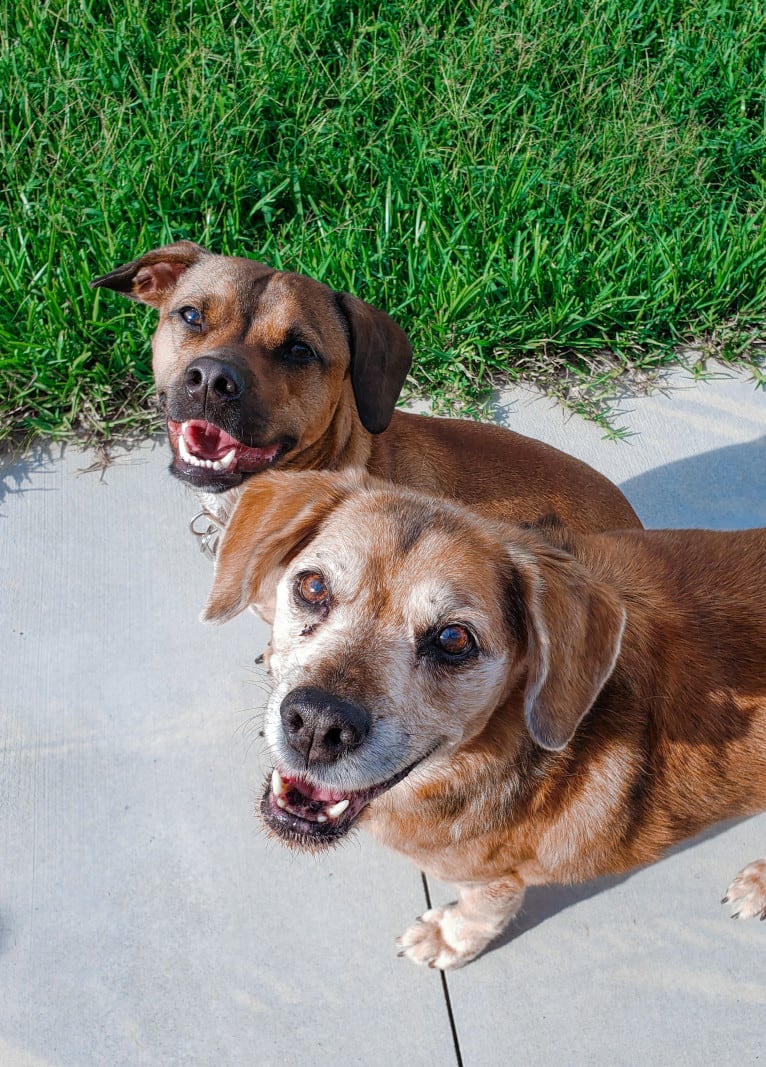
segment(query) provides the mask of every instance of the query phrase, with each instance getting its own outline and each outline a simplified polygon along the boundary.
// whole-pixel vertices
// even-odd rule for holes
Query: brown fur
[[[441,968],[459,966],[477,955],[517,912],[527,885],[578,881],[621,872],[658,859],[671,845],[721,820],[766,809],[766,531],[634,531],[573,535],[535,532],[481,518],[465,509],[354,474],[315,473],[260,479],[246,490],[222,541],[206,618],[223,621],[255,601],[274,617],[272,669],[276,686],[266,715],[266,735],[294,811],[277,809],[271,790],[264,799],[264,814],[276,834],[310,849],[338,840],[356,816],[378,839],[409,856],[422,870],[460,885],[458,905],[429,912],[400,939],[403,954]],[[304,689],[309,695],[297,709],[320,718],[350,706],[369,715],[370,731],[334,758],[312,747],[297,753],[287,730],[284,709]],[[766,915],[766,860],[745,867],[728,892],[741,916]],[[479,650],[461,662],[434,655],[433,634],[455,624],[472,630]],[[347,811],[318,825],[296,807],[304,791],[326,806],[350,797]],[[327,584],[327,600],[308,606],[296,595],[296,581],[307,573]],[[384,791],[374,790],[414,764],[411,774]]]
[[[578,531],[641,526],[632,508],[614,484],[583,463],[547,445],[496,426],[462,420],[436,419],[393,410],[412,360],[408,337],[389,316],[354,297],[298,274],[274,270],[251,259],[214,255],[184,240],[152,251],[92,282],[159,309],[159,323],[152,340],[154,376],[174,452],[171,471],[207,494],[204,505],[219,522],[226,523],[244,480],[271,465],[293,470],[363,468],[386,480],[472,505],[482,512],[533,524],[550,516]],[[179,452],[179,426],[190,420],[217,427],[249,448],[278,450],[267,458],[244,460],[229,471],[215,471],[184,462]],[[217,361],[237,378],[242,395],[227,395],[223,389],[190,387],[190,375],[200,359]],[[199,329],[186,325],[178,312],[188,306],[198,310],[204,323]],[[301,362],[290,357],[295,341],[310,346],[317,358]]]

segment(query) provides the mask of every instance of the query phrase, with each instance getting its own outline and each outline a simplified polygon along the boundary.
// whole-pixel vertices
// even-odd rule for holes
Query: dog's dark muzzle
[[[166,415],[168,436],[175,455],[170,469],[175,475],[197,487],[213,493],[237,486],[248,476],[274,465],[295,443],[293,439],[282,438],[274,440],[269,434],[267,416],[258,406],[258,392],[252,373],[231,351],[220,350],[198,357],[188,365],[160,401]]]
[[[170,385],[165,398],[166,414],[178,423],[190,420],[205,421],[222,428],[231,435],[250,444],[249,436],[254,427],[248,424],[263,422],[263,414],[252,408],[258,395],[257,384],[248,365],[234,350],[218,349],[201,355],[188,364]]]

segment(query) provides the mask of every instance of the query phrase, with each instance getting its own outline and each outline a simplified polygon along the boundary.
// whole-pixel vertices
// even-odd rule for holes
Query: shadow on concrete
[[[707,452],[652,469],[621,484],[621,488],[647,527],[703,527],[717,529],[740,529],[766,525],[766,435],[752,441]]]
[[[645,868],[638,867],[621,875],[606,877],[576,885],[556,885],[533,887],[528,891],[521,912],[502,935],[488,947],[485,954],[501,949],[564,910],[624,883]],[[684,841],[678,843],[652,866],[658,866],[673,856],[714,838],[742,822],[747,821],[747,816],[719,823]],[[713,904],[720,898],[727,886],[711,885],[710,892]],[[742,866],[749,861],[749,857],[743,857]],[[731,877],[737,872],[732,870]]]
[[[12,451],[0,452],[0,505],[7,496],[28,492],[49,491],[47,487],[33,484],[33,477],[54,473],[54,464],[63,458],[64,445],[41,440],[33,444],[22,453]]]

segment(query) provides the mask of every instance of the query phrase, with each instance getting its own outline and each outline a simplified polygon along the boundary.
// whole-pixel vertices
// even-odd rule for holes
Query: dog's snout
[[[280,711],[285,739],[292,749],[304,758],[306,764],[334,762],[361,744],[369,733],[371,725],[370,715],[363,707],[316,687],[300,687],[287,694],[282,701]]]
[[[239,400],[244,393],[246,386],[242,372],[233,365],[212,357],[201,357],[190,364],[185,371],[184,383],[188,395],[193,399],[204,402],[208,398],[216,400]]]

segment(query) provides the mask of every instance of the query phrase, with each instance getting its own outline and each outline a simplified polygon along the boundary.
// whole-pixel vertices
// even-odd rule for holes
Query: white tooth
[[[336,818],[342,814],[348,807],[350,803],[350,799],[346,798],[337,802],[327,809],[327,815],[331,818]]]
[[[276,798],[287,792],[287,785],[283,780],[277,768],[275,767],[272,773],[271,782],[271,789]]]
[[[189,425],[189,421],[187,420],[181,424],[181,432],[184,436]]]
[[[219,461],[221,465],[225,470],[232,466],[236,458],[236,448],[232,447],[228,453]]]
[[[212,469],[219,471],[223,469],[222,463],[217,460],[212,462]]]
[[[185,462],[189,462],[193,459],[189,451],[184,438],[182,434],[178,438],[178,450],[181,457]]]
[[[323,823],[328,821],[328,819],[327,815],[319,813],[316,820],[319,823]]]
[[[277,797],[276,802],[277,806],[282,809],[286,809],[287,803],[284,797]]]

